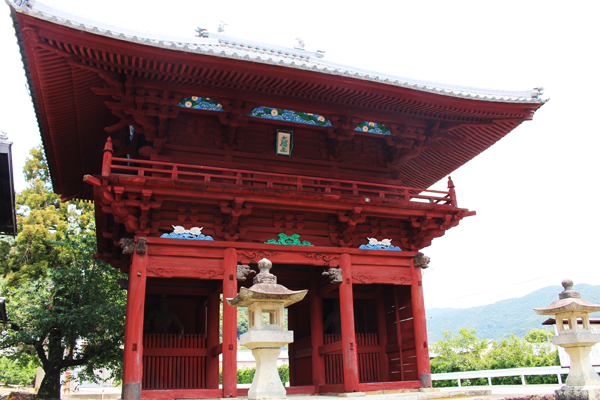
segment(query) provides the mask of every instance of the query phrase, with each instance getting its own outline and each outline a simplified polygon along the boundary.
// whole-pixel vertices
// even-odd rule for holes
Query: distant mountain
[[[426,310],[428,337],[430,344],[443,339],[442,331],[452,331],[453,336],[461,328],[475,329],[478,339],[491,339],[498,340],[509,337],[511,333],[521,338],[530,330],[534,328],[543,329],[542,322],[546,320],[549,316],[539,316],[532,309],[548,306],[552,301],[558,300],[558,294],[564,289],[560,286],[550,286],[538,290],[523,297],[504,300],[493,304],[463,309],[443,308]],[[582,298],[596,304],[600,304],[600,285],[576,284],[573,288],[579,292]],[[600,317],[600,313],[596,313],[591,316]]]

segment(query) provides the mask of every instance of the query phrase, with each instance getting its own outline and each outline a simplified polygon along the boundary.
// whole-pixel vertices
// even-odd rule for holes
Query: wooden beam
[[[144,357],[148,357],[152,356],[159,357],[175,357],[179,356],[186,357],[206,357],[208,352],[206,348],[145,348],[144,351]]]
[[[393,390],[410,389],[421,388],[421,381],[402,381],[400,382],[383,382],[363,383],[359,384],[359,390],[367,392],[369,391],[386,390]]]
[[[318,289],[317,290],[317,296],[320,297],[327,297],[330,293],[335,291],[339,288],[340,284],[332,283],[328,283]]]
[[[174,295],[197,296],[206,296],[210,293],[208,288],[189,287],[165,286],[147,286],[146,294],[157,294]]]
[[[213,357],[217,357],[218,355],[222,354],[223,350],[223,346],[222,343],[219,343],[219,344],[211,348],[211,354]]]
[[[340,341],[336,342],[325,345],[322,345],[318,347],[318,351],[319,355],[329,354],[332,353],[341,352],[342,348],[342,342]]]
[[[172,390],[143,390],[141,393],[141,399],[146,400],[154,399],[158,400],[177,399],[213,399],[222,397],[222,389],[174,389]]]

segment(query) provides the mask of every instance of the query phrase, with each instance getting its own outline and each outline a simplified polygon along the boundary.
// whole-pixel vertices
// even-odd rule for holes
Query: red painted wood
[[[104,160],[111,161],[110,168],[103,165],[103,169],[109,169],[111,173],[124,175],[149,176],[158,179],[205,182],[208,188],[209,183],[217,183],[224,186],[231,185],[237,189],[245,186],[254,188],[267,187],[277,190],[291,190],[305,192],[329,193],[343,195],[359,196],[389,201],[394,200],[407,202],[414,199],[437,204],[445,204],[452,206],[449,193],[447,192],[390,185],[335,179],[329,180],[322,178],[278,174],[265,172],[258,174],[254,171],[190,165],[138,159],[113,158]],[[290,185],[290,180],[295,182],[295,185]]]
[[[132,259],[130,270],[128,292],[127,297],[126,320],[124,343],[124,349],[123,384],[139,384],[141,388],[143,373],[143,330],[144,308],[146,280],[146,267],[148,263],[148,254],[140,255],[134,252]]]
[[[342,333],[342,343],[344,386],[345,392],[354,392],[358,391],[359,378],[357,348],[355,332],[353,298],[352,271],[351,256],[343,253],[340,257],[340,267],[343,272],[343,282],[339,285],[340,303],[340,314]]]
[[[290,361],[290,372],[292,369],[292,365],[294,365],[293,375],[295,376],[295,384],[290,386],[298,386],[311,385],[313,381],[312,370],[312,356],[311,337],[309,336],[298,340],[294,340],[293,353],[294,362],[293,364]]]
[[[368,391],[387,390],[391,390],[412,389],[421,387],[421,382],[418,380],[406,380],[408,381],[396,382],[383,382],[363,383],[359,384],[359,390],[367,392]]]
[[[109,136],[108,138],[104,148],[103,157],[102,172],[102,176],[107,176],[111,173],[112,157],[113,151],[112,140]]]
[[[211,355],[214,357],[216,357],[223,353],[223,347],[222,343],[217,344],[219,345],[213,347],[211,350]]]
[[[149,266],[147,271],[148,277],[171,278],[213,279],[214,280],[219,280],[223,279],[223,273],[221,260],[206,259],[201,266],[197,265],[193,268],[183,266],[177,264],[177,258],[157,256],[153,256],[151,265]]]
[[[222,374],[223,390],[223,398],[237,397],[237,363],[236,359],[237,349],[237,308],[229,305],[225,300],[227,298],[234,298],[237,294],[237,280],[236,276],[237,254],[236,249],[232,248],[228,248],[224,250],[223,267],[224,272],[223,287],[223,328],[222,332],[223,358]]]
[[[221,398],[224,392],[220,389],[175,389],[171,390],[141,390],[141,398],[150,400],[153,399],[161,400],[166,399],[197,399],[204,398],[208,399]]]
[[[298,376],[302,373],[297,369],[296,364],[295,351],[297,346],[295,341],[288,345],[289,363],[290,375],[290,386],[298,386]],[[289,307],[288,310],[288,329],[293,331],[296,329],[297,315],[297,311],[296,307]],[[293,333],[296,337],[297,332]]]
[[[313,279],[309,293],[311,333],[312,379],[313,385],[317,388],[325,383],[325,370],[324,359],[318,349],[323,345],[323,319],[322,300],[318,295],[318,287],[316,279]]]
[[[321,356],[322,355],[333,353],[338,353],[342,351],[343,345],[342,341],[338,341],[331,343],[320,346],[319,345],[318,352]]]
[[[401,325],[400,313],[399,311],[400,303],[398,299],[398,292],[397,287],[393,287],[394,299],[395,324],[397,341],[399,351],[398,356],[399,354],[399,367],[400,379],[398,380],[405,381],[404,372],[404,366],[402,350],[403,343],[403,339]]]
[[[423,374],[430,374],[430,365],[427,338],[426,315],[425,310],[422,283],[421,267],[413,267],[413,284],[411,287],[412,307],[412,311],[414,323],[414,330],[416,349],[417,353],[416,356],[418,379]]]
[[[384,381],[389,381],[389,362],[386,350],[386,346],[388,342],[385,317],[385,307],[382,294],[382,287],[378,285],[377,289],[376,306],[378,330],[380,349],[380,358],[381,380]]]
[[[206,387],[210,389],[217,389],[219,384],[219,359],[218,354],[213,354],[212,349],[219,344],[220,328],[219,330],[220,318],[220,302],[219,295],[215,294],[208,295],[207,304],[207,318],[206,322],[207,342],[207,348],[211,350],[206,361]]]
[[[318,392],[318,388],[317,390],[316,386],[310,385],[307,385],[303,386],[295,386],[285,387],[287,395],[309,394],[319,393]]]
[[[294,353],[294,358],[296,359],[307,358],[312,358],[313,348],[311,347],[300,350],[296,350]]]
[[[144,348],[144,356],[153,357],[206,357],[207,353],[207,349],[203,348],[175,348],[167,347],[165,348]]]
[[[326,384],[319,387],[318,390],[319,393],[338,393],[345,392],[345,388],[343,384]]]
[[[412,272],[410,267],[392,267],[388,264],[384,266],[378,266],[375,269],[373,264],[365,266],[358,266],[353,265],[352,272],[352,281],[356,284],[384,284],[409,285],[413,282]]]

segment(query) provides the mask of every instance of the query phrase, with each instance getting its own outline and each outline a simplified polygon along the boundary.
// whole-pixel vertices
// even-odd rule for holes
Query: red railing
[[[201,182],[209,184],[229,185],[236,188],[267,189],[273,189],[290,191],[360,197],[366,202],[382,200],[424,202],[457,206],[453,186],[448,192],[407,187],[381,183],[315,177],[213,167],[198,165],[191,165],[157,161],[128,159],[112,157],[112,144],[108,141],[105,149],[102,173],[104,176],[112,174],[130,175],[191,182]]]
[[[381,382],[381,359],[380,351],[378,347],[378,336],[375,332],[366,334],[356,333],[356,340],[358,357],[359,379],[360,383],[367,382]],[[343,383],[343,357],[340,350],[340,352],[324,355],[326,378],[326,384],[334,384]],[[342,341],[341,334],[326,334],[324,337],[324,345],[331,344]]]
[[[172,334],[144,334],[143,341],[143,374],[142,389],[193,389],[206,387],[206,336],[198,334],[188,334],[184,335]]]

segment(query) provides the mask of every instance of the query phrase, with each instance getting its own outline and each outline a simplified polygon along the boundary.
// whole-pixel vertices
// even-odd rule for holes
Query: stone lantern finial
[[[272,262],[266,258],[262,258],[258,263],[258,267],[260,271],[253,279],[253,285],[262,284],[277,284],[277,277],[270,273],[272,266]]]
[[[563,280],[561,284],[563,285],[564,291],[560,293],[559,294],[559,299],[574,298],[580,298],[580,293],[572,289],[573,284],[572,280],[567,278]]]

